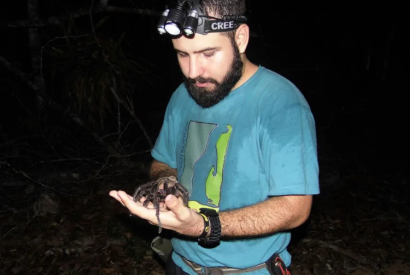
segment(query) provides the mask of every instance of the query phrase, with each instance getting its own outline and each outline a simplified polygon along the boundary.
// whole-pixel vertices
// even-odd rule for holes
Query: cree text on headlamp
[[[166,9],[162,14],[158,22],[157,29],[160,34],[169,34],[173,36],[184,35],[189,37],[194,35],[196,33],[204,35],[211,32],[223,32],[235,30],[240,24],[245,23],[247,20],[245,16],[238,16],[224,15],[222,19],[204,15],[200,9],[199,0],[186,0],[180,2],[174,9]]]

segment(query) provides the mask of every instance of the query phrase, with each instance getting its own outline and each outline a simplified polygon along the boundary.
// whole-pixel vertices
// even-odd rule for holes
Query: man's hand
[[[173,195],[168,195],[165,199],[165,207],[161,207],[160,217],[162,226],[167,229],[175,231],[183,235],[194,237],[200,236],[204,228],[204,222],[202,217],[195,211],[183,205],[183,202]],[[127,207],[130,212],[135,215],[146,220],[152,224],[158,225],[155,208],[147,208],[142,205],[143,199],[138,202],[134,202],[133,197],[122,191],[111,190],[109,195],[119,201],[123,206]]]

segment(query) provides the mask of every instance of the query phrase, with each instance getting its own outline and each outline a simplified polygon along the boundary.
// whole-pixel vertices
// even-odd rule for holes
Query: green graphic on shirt
[[[220,136],[216,144],[217,158],[216,173],[214,176],[215,170],[215,166],[212,166],[207,178],[206,183],[206,193],[208,200],[209,198],[209,203],[219,207],[219,205],[221,194],[221,189],[223,177],[223,168],[225,163],[225,159],[227,152],[229,141],[232,131],[232,125],[227,125],[228,131]]]
[[[188,129],[186,146],[184,154],[184,170],[181,176],[181,183],[185,186],[191,195],[192,193],[192,181],[194,173],[194,166],[204,153],[208,144],[211,133],[218,125],[212,124],[202,123],[191,121]]]
[[[219,210],[219,206],[221,195],[221,189],[223,177],[223,172],[229,141],[232,130],[232,125],[226,125],[227,131],[221,134],[220,135],[214,146],[210,145],[211,134],[219,125],[191,121],[188,126],[186,137],[186,142],[185,147],[182,152],[183,158],[183,172],[180,178],[181,183],[186,187],[190,194],[192,194],[194,173],[196,169],[207,170],[209,171],[207,178],[204,183],[196,182],[195,190],[201,189],[205,191],[206,199],[208,200],[200,202],[196,200],[191,200],[188,205],[193,209],[197,209],[205,207],[212,208]],[[216,163],[210,163],[208,167],[203,166],[202,162],[200,168],[196,167],[197,164],[206,153],[214,154],[215,151],[216,155]],[[208,150],[216,150],[212,152]]]

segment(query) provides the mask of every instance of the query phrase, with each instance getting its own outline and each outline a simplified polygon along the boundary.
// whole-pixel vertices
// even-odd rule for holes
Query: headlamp
[[[198,17],[199,19],[198,12],[195,10],[191,10],[189,11],[184,24],[184,32],[187,36],[191,36],[194,35],[196,30],[198,26]]]
[[[181,30],[184,24],[185,20],[185,13],[183,9],[182,5],[178,5],[175,9],[170,9],[169,13],[165,22],[165,30],[170,34],[176,36],[181,34]]]
[[[173,9],[166,9],[162,14],[158,22],[157,29],[160,34],[165,34],[167,33],[173,36],[185,35],[189,37],[194,35],[196,33],[204,35],[211,32],[223,32],[235,30],[241,23],[246,23],[247,19],[245,16],[238,16],[224,15],[222,19],[204,15],[200,10],[199,1],[201,0],[186,0],[181,2]]]
[[[159,20],[157,25],[157,29],[160,34],[163,34],[167,33],[165,29],[165,24],[169,11],[169,9],[166,9],[162,14]]]

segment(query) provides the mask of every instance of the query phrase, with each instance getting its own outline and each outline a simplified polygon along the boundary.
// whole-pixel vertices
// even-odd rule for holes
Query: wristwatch
[[[219,245],[220,241],[221,233],[221,226],[218,211],[217,213],[214,209],[206,208],[201,208],[198,210],[200,210],[199,214],[203,217],[205,225],[204,230],[201,235],[200,235],[198,240],[199,244],[205,247],[214,247],[218,245]]]

